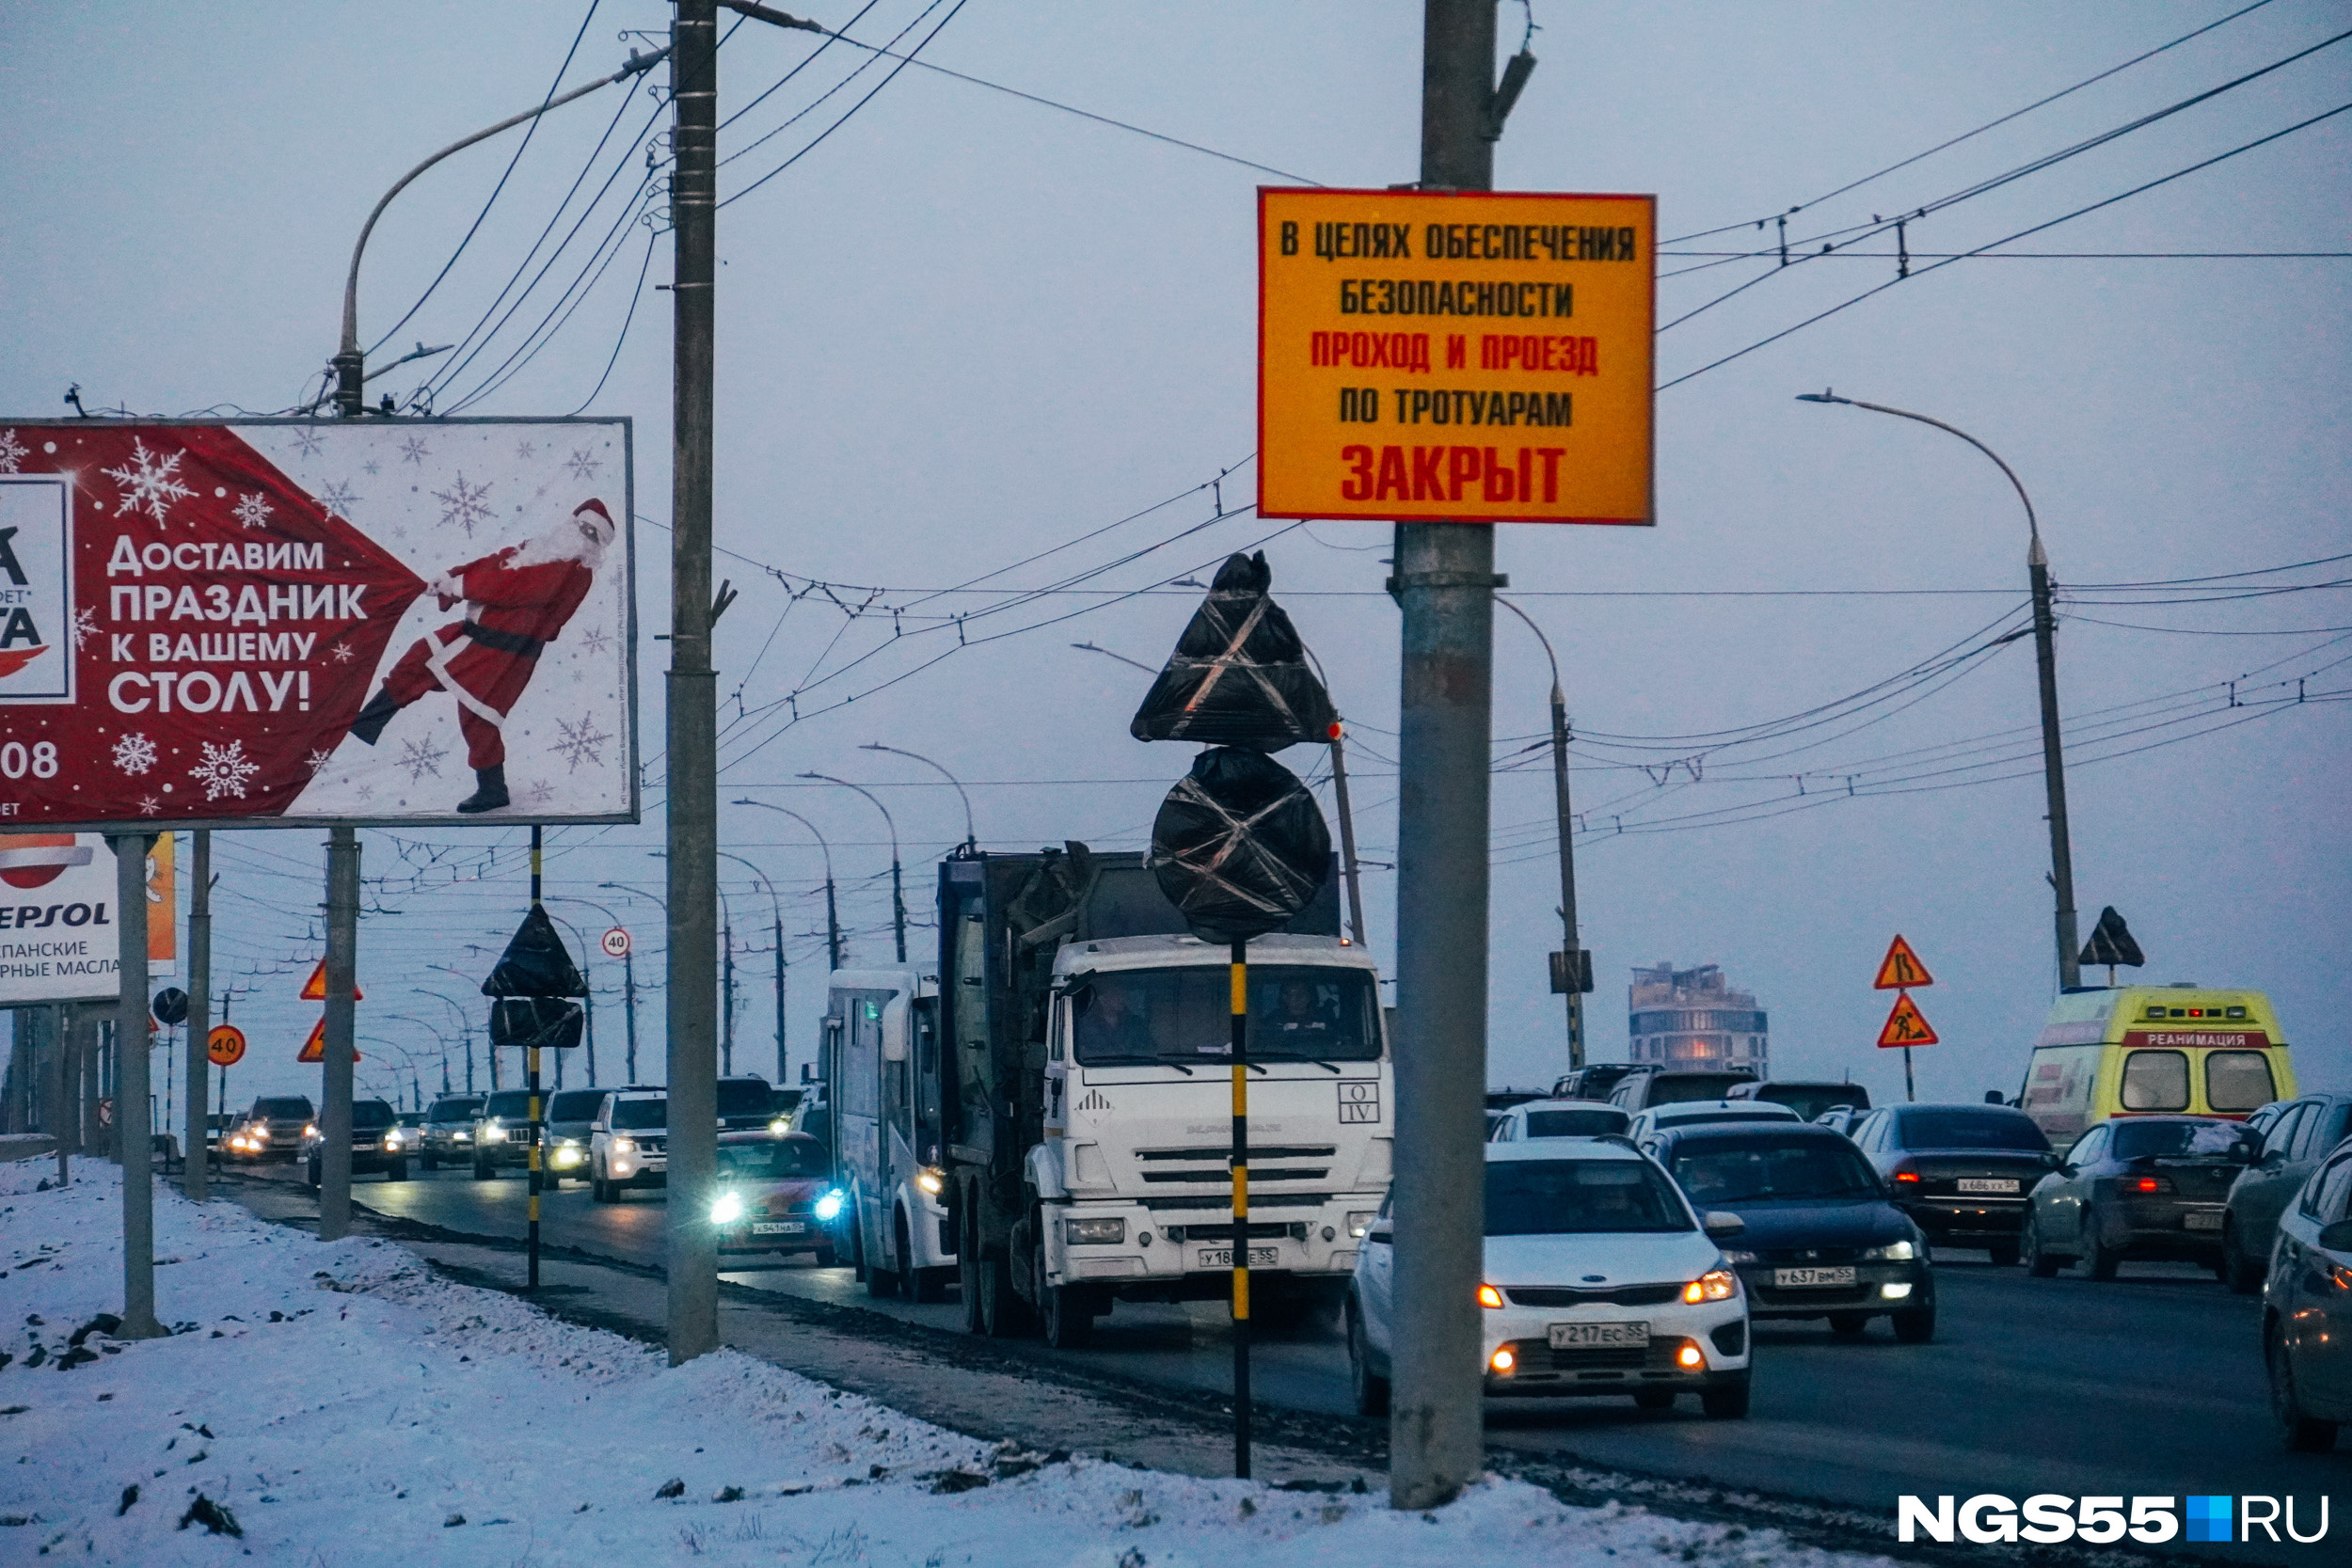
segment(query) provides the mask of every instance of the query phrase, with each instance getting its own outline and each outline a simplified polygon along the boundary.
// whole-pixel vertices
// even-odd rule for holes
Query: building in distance
[[[1678,968],[1669,959],[1652,967],[1634,967],[1629,993],[1629,1059],[1637,1064],[1659,1064],[1670,1069],[1745,1069],[1760,1078],[1768,1076],[1768,1019],[1752,993],[1731,989],[1718,964]]]

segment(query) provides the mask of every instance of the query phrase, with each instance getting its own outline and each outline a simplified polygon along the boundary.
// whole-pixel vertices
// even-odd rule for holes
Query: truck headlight
[[[918,1171],[915,1180],[916,1186],[925,1194],[936,1196],[944,1191],[945,1183],[944,1173],[935,1167],[927,1166]]]
[[[831,1222],[838,1216],[844,1205],[845,1196],[841,1189],[836,1188],[829,1191],[816,1201],[813,1211],[816,1218],[821,1222]]]
[[[1727,1269],[1709,1270],[1698,1279],[1687,1283],[1682,1291],[1682,1301],[1691,1304],[1726,1300],[1738,1293],[1737,1275]]]
[[[741,1219],[743,1212],[742,1198],[737,1193],[727,1192],[720,1195],[712,1203],[710,1212],[713,1223],[722,1226],[731,1225]]]
[[[1870,1261],[1910,1261],[1916,1258],[1916,1250],[1913,1243],[1907,1239],[1888,1244],[1868,1248],[1862,1254],[1863,1259]]]
[[[1125,1221],[1120,1217],[1094,1217],[1065,1220],[1065,1243],[1072,1244],[1122,1244],[1125,1240]]]
[[[1361,1239],[1366,1235],[1371,1225],[1376,1217],[1376,1212],[1350,1212],[1346,1217],[1347,1233],[1353,1238]]]

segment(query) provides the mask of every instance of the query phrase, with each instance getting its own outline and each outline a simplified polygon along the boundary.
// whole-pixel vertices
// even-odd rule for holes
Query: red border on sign
[[[1656,329],[1655,251],[1657,231],[1656,196],[1620,193],[1425,190],[1311,186],[1261,187],[1257,187],[1258,333],[1256,435],[1262,495],[1264,453],[1265,277],[1264,267],[1265,199],[1269,194],[1440,197],[1517,199],[1569,199],[1645,203],[1650,208],[1653,281],[1647,301],[1649,319],[1646,325],[1654,344]],[[1558,517],[1530,518],[1515,515],[1473,514],[1439,519],[1398,519],[1386,513],[1303,512],[1271,510],[1261,504],[1255,508],[1260,516],[1316,520],[1353,520],[1444,524],[1519,524],[1529,526],[1656,526],[1656,453],[1655,388],[1647,405],[1649,454],[1649,515],[1638,517]]]

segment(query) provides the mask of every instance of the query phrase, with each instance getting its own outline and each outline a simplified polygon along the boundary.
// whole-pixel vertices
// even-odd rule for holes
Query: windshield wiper
[[[1195,1075],[1192,1069],[1182,1063],[1155,1056],[1142,1055],[1124,1055],[1081,1059],[1080,1066],[1104,1066],[1146,1065],[1170,1068],[1188,1076]]]

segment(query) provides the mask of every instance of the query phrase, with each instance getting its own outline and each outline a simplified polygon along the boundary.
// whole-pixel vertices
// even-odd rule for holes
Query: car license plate
[[[2218,1230],[2222,1228],[2223,1217],[2219,1212],[2192,1212],[2184,1215],[2185,1228],[2195,1230]]]
[[[1975,1179],[1962,1178],[1956,1183],[1958,1192],[1965,1194],[2015,1196],[2020,1190],[2020,1181],[2014,1179]]]
[[[1650,1325],[1645,1322],[1606,1322],[1602,1323],[1559,1323],[1547,1325],[1549,1347],[1556,1350],[1585,1348],[1647,1348]]]
[[[1773,1281],[1776,1288],[1786,1289],[1796,1288],[1850,1287],[1856,1283],[1856,1270],[1851,1266],[1781,1268],[1773,1270]]]
[[[756,1222],[750,1227],[755,1235],[780,1235],[785,1234],[797,1235],[804,1232],[805,1225],[802,1222]]]
[[[1233,1257],[1232,1248],[1219,1249],[1200,1249],[1197,1254],[1197,1266],[1202,1268],[1232,1268]],[[1248,1266],[1253,1268],[1277,1266],[1279,1250],[1272,1247],[1249,1247],[1248,1252]]]

